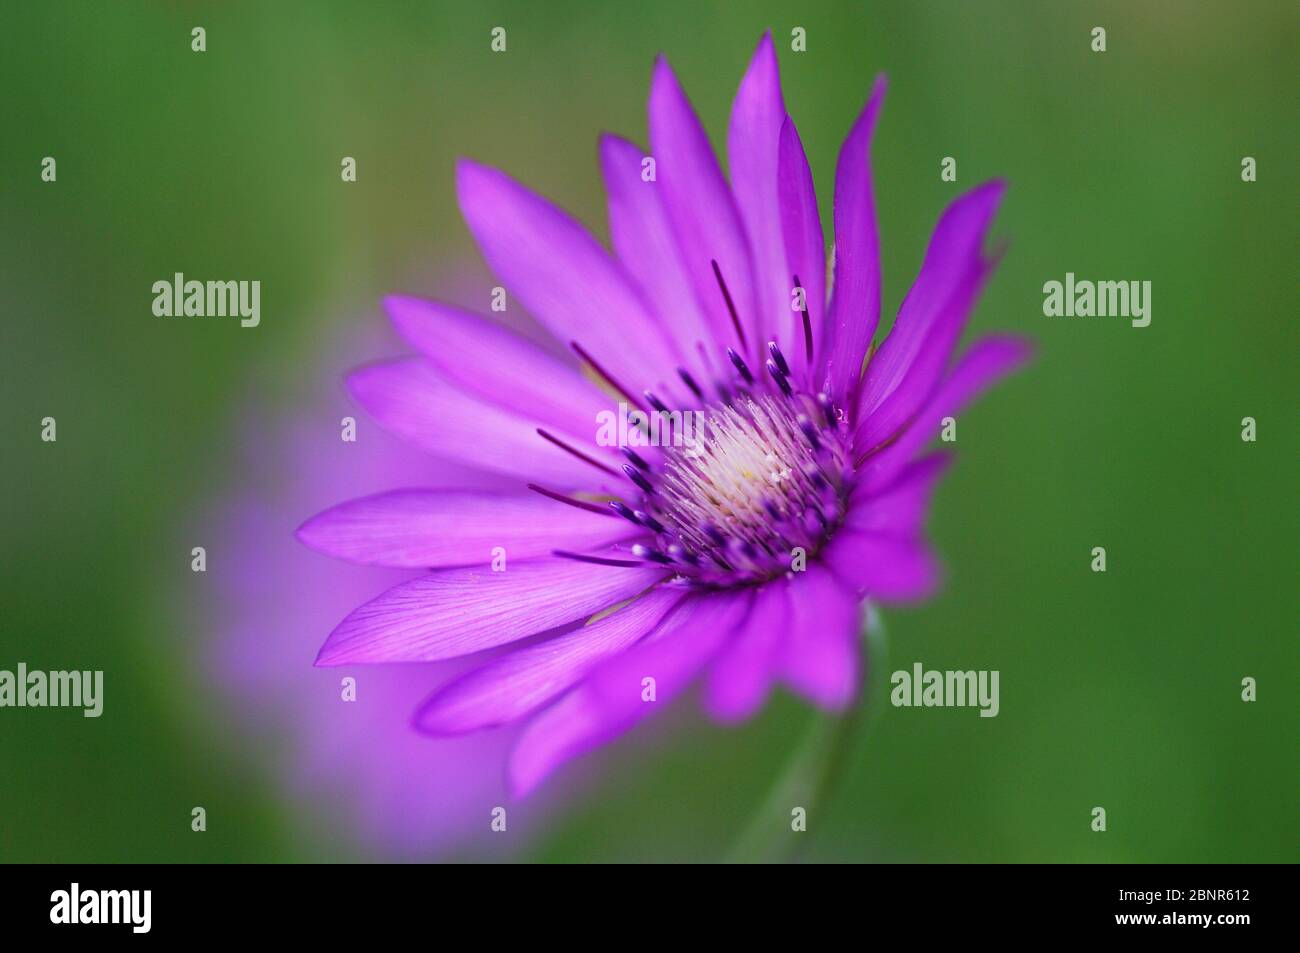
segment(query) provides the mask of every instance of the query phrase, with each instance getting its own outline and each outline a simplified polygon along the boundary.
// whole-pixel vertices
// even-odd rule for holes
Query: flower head
[[[648,110],[652,153],[613,135],[601,139],[612,254],[573,219],[500,172],[465,160],[457,166],[457,190],[463,213],[492,270],[555,339],[556,347],[536,346],[473,314],[437,303],[395,297],[386,302],[396,326],[421,356],[362,369],[349,379],[353,394],[384,426],[427,451],[517,479],[518,493],[403,490],[345,503],[308,521],[298,534],[309,546],[354,562],[429,570],[355,610],[330,634],[317,664],[436,661],[512,646],[435,693],[416,714],[417,728],[446,735],[532,717],[510,759],[515,792],[528,792],[564,761],[619,734],[703,675],[707,708],[720,720],[744,719],[760,707],[774,683],[782,682],[825,708],[850,705],[859,683],[861,601],[910,600],[932,592],[939,572],[922,536],[928,498],[947,461],[942,454],[918,456],[947,416],[1027,357],[1027,345],[1010,338],[985,338],[954,364],[953,352],[992,263],[981,250],[1004,186],[991,182],[961,197],[941,216],[919,274],[888,336],[872,351],[880,308],[880,271],[868,148],[885,90],[880,80],[841,148],[835,176],[831,280],[809,162],[783,103],[773,42],[764,36],[739,87],[728,132],[729,183],[666,60],[655,64]],[[616,406],[622,416],[622,446],[596,439],[595,423]]]

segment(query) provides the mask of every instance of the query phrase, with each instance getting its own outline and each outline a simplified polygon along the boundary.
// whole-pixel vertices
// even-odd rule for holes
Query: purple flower
[[[828,710],[850,706],[859,687],[861,602],[915,600],[934,590],[939,570],[923,538],[923,517],[946,456],[918,456],[949,415],[1028,357],[1026,343],[986,337],[953,364],[954,347],[993,264],[981,250],[1004,185],[989,182],[956,200],[941,217],[915,283],[886,339],[870,352],[880,312],[880,270],[868,148],[885,89],[879,80],[842,147],[836,168],[831,282],[811,172],[782,97],[774,47],[765,35],[739,88],[728,131],[729,187],[697,118],[666,61],[655,64],[649,103],[650,153],[623,139],[605,135],[599,148],[609,199],[612,255],[569,216],[494,169],[461,160],[456,177],[461,211],[494,273],[555,338],[557,347],[536,346],[475,315],[438,303],[396,297],[386,301],[393,322],[421,356],[360,369],[349,380],[352,393],[385,427],[430,453],[515,478],[519,492],[401,490],[344,503],[306,522],[299,538],[324,553],[364,564],[429,570],[354,610],[329,634],[317,665],[444,660],[511,646],[434,693],[414,716],[418,729],[441,736],[530,719],[508,761],[512,790],[527,794],[563,761],[614,738],[702,676],[708,712],[726,722],[750,717],[778,681]],[[689,440],[649,439],[642,432],[680,411],[700,411],[706,424]],[[604,446],[595,426],[618,406],[631,446]]]
[[[416,574],[409,570],[355,567],[326,561],[297,545],[289,535],[302,513],[335,500],[414,478],[438,486],[484,485],[483,477],[429,457],[363,423],[356,443],[341,441],[339,424],[352,410],[333,387],[311,395],[310,405],[269,419],[262,410],[240,415],[237,442],[247,449],[237,469],[242,476],[207,513],[199,539],[211,540],[211,601],[202,616],[212,621],[207,638],[198,642],[209,678],[193,690],[208,693],[217,706],[207,709],[214,722],[237,729],[235,751],[254,758],[291,798],[302,834],[318,839],[322,823],[331,831],[330,843],[374,857],[405,860],[445,856],[459,850],[489,856],[520,849],[538,825],[544,805],[533,801],[524,815],[512,810],[510,839],[491,831],[491,811],[508,798],[499,767],[519,731],[510,727],[459,738],[434,739],[411,732],[405,716],[435,687],[466,671],[464,660],[391,667],[315,669],[305,664],[319,646],[320,633],[353,606]],[[335,377],[361,354],[391,352],[391,344],[373,328],[325,345],[324,375]],[[353,700],[343,700],[342,678],[355,679]]]

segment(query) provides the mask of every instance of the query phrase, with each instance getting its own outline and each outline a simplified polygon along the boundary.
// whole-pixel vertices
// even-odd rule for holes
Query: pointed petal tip
[[[409,725],[416,733],[433,738],[448,738],[466,735],[481,729],[489,730],[500,726],[477,724],[468,726],[455,720],[454,716],[446,717],[444,701],[448,696],[448,690],[461,679],[457,678],[439,688],[424,700],[410,716]]]
[[[505,185],[518,186],[513,179],[499,169],[460,155],[455,161],[455,188],[458,202],[464,216],[468,213],[468,204],[476,197],[476,191],[483,189],[498,189]]]
[[[1003,198],[1008,188],[1008,181],[1001,177],[996,177],[981,183],[958,197],[954,202],[977,202],[996,208]]]
[[[532,773],[523,771],[510,764],[506,771],[508,792],[511,798],[517,800],[523,800],[530,796],[537,788],[543,779]]]
[[[1024,336],[1009,334],[999,334],[984,339],[989,345],[998,348],[1004,355],[1012,369],[1017,368],[1034,359],[1037,354],[1037,344],[1034,340]]]
[[[420,320],[420,311],[428,304],[424,300],[414,296],[398,294],[385,295],[381,300],[381,305],[391,324],[402,338],[413,344],[408,333],[411,326]]]
[[[609,167],[617,163],[620,158],[634,154],[638,157],[644,157],[647,153],[641,146],[624,136],[608,131],[602,131],[598,137],[598,144],[597,148],[598,156],[606,172],[610,171]]]
[[[454,161],[455,172],[458,179],[463,175],[470,175],[491,169],[489,167],[477,161],[466,156],[457,156]]]
[[[313,667],[333,667],[343,663],[336,659],[336,652],[332,650],[329,638],[325,642],[318,652],[313,663]]]
[[[765,130],[773,114],[784,116],[786,111],[780,81],[780,67],[770,33],[765,33],[761,38],[744,72],[733,104],[728,138],[741,134],[743,139],[767,136]]]
[[[485,320],[479,315],[443,301],[402,294],[390,294],[381,299],[381,303],[390,323],[401,339],[422,355],[437,354],[441,337],[446,334],[446,322],[459,320],[472,322]]]
[[[863,111],[870,111],[873,115],[879,112],[883,104],[883,100],[888,88],[888,82],[886,74],[882,73],[878,74],[873,82],[867,105],[867,110]]]
[[[359,610],[370,604],[366,603],[352,610],[332,629],[318,652],[313,667],[334,667],[352,664],[368,664],[377,660],[365,657],[365,651],[349,646],[350,636],[354,618]]]
[[[936,480],[948,471],[954,464],[957,457],[957,451],[952,449],[945,449],[936,451],[919,460],[918,464],[931,468]]]
[[[333,667],[353,663],[363,663],[368,660],[357,656],[348,650],[348,641],[346,637],[352,621],[359,607],[351,611],[333,627],[319,650],[313,663],[314,667]]]
[[[317,552],[323,552],[317,546],[315,540],[315,529],[318,524],[318,519],[321,514],[317,513],[302,522],[293,532],[294,539],[304,546]]]
[[[366,391],[363,379],[363,374],[364,368],[358,368],[348,373],[344,379],[344,387],[348,395],[355,401],[364,405],[364,395]]]
[[[721,700],[710,698],[705,701],[705,712],[714,723],[727,727],[737,726],[749,720],[763,708],[766,701],[765,697],[755,702],[747,700],[743,702],[731,700]]]
[[[532,729],[532,725],[516,743],[507,758],[505,770],[508,791],[511,798],[518,800],[526,799],[538,790],[546,781],[570,760],[566,757],[548,757],[544,752],[540,758],[535,750],[530,752],[524,742]]]
[[[652,118],[654,103],[665,98],[678,103],[685,102],[689,103],[686,93],[665,54],[660,53],[656,58],[653,68],[649,96]],[[652,121],[650,130],[654,130]]]
[[[470,181],[482,167],[475,161],[463,156],[457,156],[454,162],[454,179],[457,196],[463,200],[462,196]]]
[[[378,365],[370,364],[355,368],[346,375],[344,382],[345,389],[350,396],[364,407],[370,395],[374,379],[374,373]]]
[[[864,142],[869,146],[875,124],[881,110],[887,86],[886,75],[882,73],[876,77],[866,101],[845,138],[840,154],[844,155],[844,148],[852,143],[855,149]]]
[[[396,312],[404,312],[417,308],[425,307],[430,303],[428,299],[416,295],[400,293],[392,293],[382,297],[380,302],[385,311],[391,316]]]

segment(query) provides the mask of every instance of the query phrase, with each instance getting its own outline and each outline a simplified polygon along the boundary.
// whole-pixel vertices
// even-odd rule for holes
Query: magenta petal
[[[990,267],[981,255],[984,239],[1005,189],[1002,182],[992,182],[973,190],[952,203],[940,219],[930,243],[922,269],[902,305],[893,328],[867,367],[854,419],[860,423],[856,439],[861,447],[873,447],[890,438],[926,399],[945,370]]]
[[[748,590],[741,589],[693,595],[678,605],[662,624],[643,641],[604,663],[593,672],[588,682],[588,689],[610,704],[638,702],[637,711],[649,710],[642,700],[646,687],[644,679],[654,678],[655,701],[661,704],[670,700],[683,690],[695,675],[728,641],[750,611],[752,599]]]
[[[802,339],[790,337],[790,323],[782,319],[790,313],[791,282],[785,255],[778,184],[778,159],[780,135],[786,115],[780,84],[779,67],[770,31],[762,36],[733,103],[728,133],[728,158],[733,194],[747,234],[755,272],[756,323],[761,344],[775,339],[786,354],[794,357],[794,343]]]
[[[410,489],[394,491],[345,502],[311,518],[297,531],[298,538],[309,547],[331,556],[363,564],[403,568],[490,566],[495,548],[503,547],[510,561],[549,555],[554,549],[590,550],[636,536],[637,528],[611,514],[607,516],[568,507],[538,495],[517,495],[468,491]]]
[[[665,613],[684,597],[680,591],[659,587],[614,613],[575,630],[510,653],[456,679],[425,702],[415,719],[416,728],[431,734],[452,734],[508,723],[541,706],[567,690],[603,660],[638,641],[657,626]]]
[[[600,471],[547,442],[537,432],[537,424],[475,397],[442,378],[424,359],[406,359],[361,368],[348,377],[349,388],[356,399],[386,429],[431,454],[486,469],[561,487],[590,486],[601,477]],[[572,434],[558,434],[576,446],[592,443]]]
[[[713,330],[715,344],[741,347],[710,262],[716,260],[732,296],[747,337],[750,352],[756,356],[761,345],[752,268],[748,246],[740,216],[704,130],[666,60],[661,57],[655,62],[648,108],[650,135],[661,193],[687,270]]]
[[[482,569],[446,569],[402,583],[355,610],[334,629],[316,660],[318,665],[383,662],[434,661],[463,656],[581,620],[640,592],[665,577],[662,569],[612,567],[556,558],[531,562],[509,563],[503,573]]]
[[[972,346],[910,424],[893,443],[866,459],[860,471],[860,484],[866,492],[873,493],[888,485],[925,444],[939,434],[944,417],[955,415],[966,403],[1003,376],[1024,364],[1031,357],[1032,347],[1022,339],[1009,336],[988,336]]]
[[[505,328],[470,312],[437,302],[402,296],[387,297],[384,303],[398,332],[424,355],[443,376],[476,395],[535,423],[545,424],[584,438],[587,446],[594,446],[597,415],[612,408],[614,401],[582,376],[575,364],[565,364]]]
[[[751,597],[746,591],[691,596],[681,602],[651,635],[631,648],[610,658],[592,672],[585,682],[530,724],[512,754],[509,770],[512,790],[518,797],[528,794],[561,764],[623,733],[644,717],[659,710],[680,693],[729,638],[748,612]],[[646,678],[655,680],[653,698],[647,694]]]
[[[871,494],[863,490],[855,493],[846,520],[846,525],[856,530],[905,537],[914,537],[921,534],[933,491],[939,479],[946,471],[952,459],[948,453],[936,452],[908,465],[891,485],[881,493]]]
[[[860,596],[883,601],[908,602],[922,599],[932,594],[938,586],[941,576],[940,567],[923,541],[860,531],[846,526],[841,528],[823,551],[822,560]]]
[[[804,289],[814,344],[814,361],[818,360],[827,341],[826,274],[825,243],[811,170],[793,121],[787,116],[780,134],[778,179],[782,232],[791,280],[797,275]],[[800,372],[808,373],[802,314],[791,309],[791,347],[787,357]],[[785,301],[785,309],[790,310],[790,301]]]
[[[510,755],[507,770],[510,789],[515,797],[522,798],[533,792],[553,771],[565,762],[614,739],[631,725],[608,717],[606,710],[591,694],[580,687],[567,695],[530,722]]]
[[[765,584],[756,591],[753,607],[747,619],[712,664],[707,681],[706,707],[712,717],[722,722],[733,722],[747,719],[760,708],[765,700],[777,671],[780,645],[791,612],[789,584],[784,577]]]
[[[858,638],[861,616],[858,598],[822,566],[814,565],[795,577],[790,587],[795,604],[781,648],[780,667],[783,678],[793,689],[823,708],[840,710],[848,706],[857,693],[859,683],[860,653]]]
[[[499,171],[464,159],[457,163],[457,191],[463,215],[492,270],[503,279],[508,290],[563,343],[578,342],[628,388],[637,389],[671,377],[677,361],[623,270],[582,226],[560,210]]]
[[[864,358],[879,321],[881,294],[879,246],[872,188],[869,151],[873,129],[883,101],[885,82],[883,76],[876,80],[871,96],[842,146],[836,166],[834,206],[835,257],[834,262],[834,284],[829,316],[829,353],[826,358],[825,389],[837,404],[852,408]]]
[[[609,219],[612,244],[624,268],[639,285],[671,339],[682,365],[700,374],[703,369],[699,364],[698,344],[714,345],[714,334],[697,299],[690,278],[683,265],[657,180],[643,181],[642,164],[648,153],[635,144],[614,135],[604,135],[600,142],[601,161],[609,199]]]

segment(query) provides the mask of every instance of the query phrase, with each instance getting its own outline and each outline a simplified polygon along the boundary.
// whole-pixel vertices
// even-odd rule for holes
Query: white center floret
[[[805,525],[807,516],[835,495],[840,462],[838,448],[822,445],[820,454],[801,427],[796,405],[787,399],[764,395],[740,398],[710,411],[705,425],[690,445],[673,451],[666,461],[661,486],[665,513],[685,542],[702,551],[718,548],[717,533],[774,554],[786,548],[788,534],[783,532],[783,524]]]

